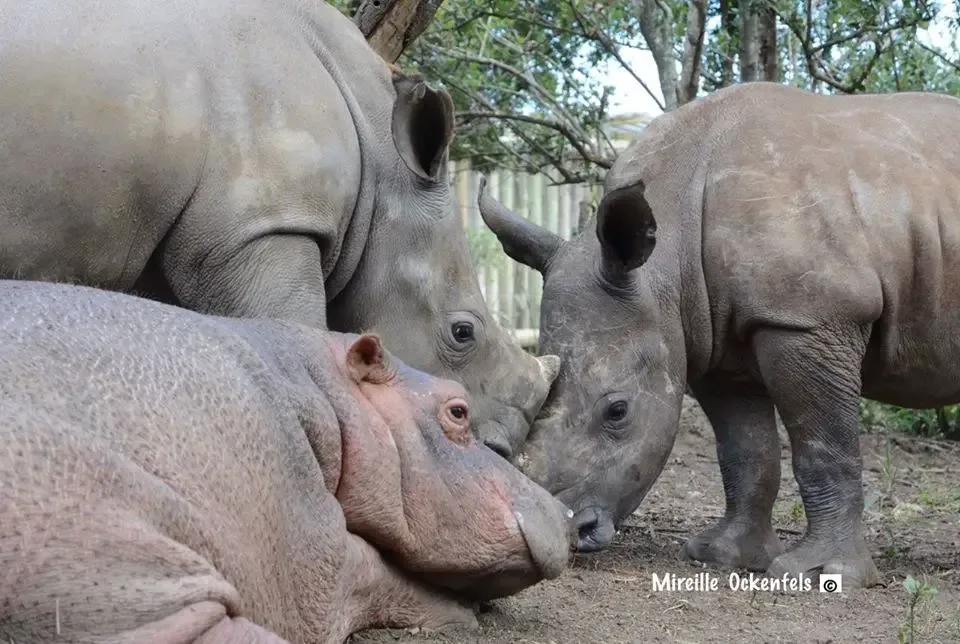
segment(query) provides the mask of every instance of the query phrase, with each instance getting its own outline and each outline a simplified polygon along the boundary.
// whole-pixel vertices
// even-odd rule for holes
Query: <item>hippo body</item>
[[[42,282],[0,281],[0,568],[0,640],[22,643],[47,641],[92,642],[342,642],[351,632],[370,626],[438,626],[475,622],[468,601],[509,594],[563,570],[569,548],[568,510],[469,434],[469,405],[462,385],[423,374],[389,357],[375,335],[343,335],[280,321],[206,316],[177,307],[104,290]]]
[[[376,331],[407,364],[432,374],[457,379],[476,393],[474,422],[492,436],[530,425],[556,373],[556,359],[537,360],[522,351],[489,313],[481,294],[451,190],[446,164],[455,119],[449,94],[389,68],[348,18],[320,0],[79,0],[75,2],[0,0],[0,155],[0,277],[75,283],[144,295],[208,314],[277,318],[344,332]]]
[[[528,435],[526,472],[578,513],[581,550],[602,548],[614,536],[616,524],[635,510],[663,468],[677,433],[682,396],[688,384],[714,427],[727,511],[716,526],[687,542],[686,553],[695,559],[783,574],[807,572],[843,573],[845,587],[873,584],[878,575],[862,535],[863,494],[858,419],[858,396],[909,407],[929,407],[960,402],[960,99],[927,93],[827,97],[776,84],[754,83],[724,89],[654,120],[609,170],[595,228],[566,243],[481,196],[482,213],[511,256],[545,273],[539,349],[562,356],[556,387]],[[793,464],[808,520],[806,535],[785,553],[773,529],[772,511],[781,477],[775,407],[789,432]]]

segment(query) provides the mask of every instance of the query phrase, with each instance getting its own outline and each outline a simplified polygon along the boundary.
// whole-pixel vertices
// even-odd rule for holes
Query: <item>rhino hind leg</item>
[[[770,575],[809,573],[842,574],[844,587],[866,587],[877,583],[878,572],[862,535],[862,516],[864,504],[862,485],[862,462],[859,443],[858,399],[861,389],[861,366],[868,335],[863,329],[851,325],[844,328],[821,328],[806,332],[771,329],[758,330],[754,336],[754,348],[763,380],[780,413],[790,437],[794,475],[800,490],[807,519],[807,529],[800,541],[775,559],[767,570]]]
[[[763,391],[749,391],[740,386],[727,384],[716,379],[706,379],[693,386],[694,394],[714,429],[718,459],[722,478],[726,505],[725,515],[717,524],[688,540],[684,549],[685,556],[700,561],[718,564],[722,566],[760,571],[766,570],[774,558],[782,552],[782,546],[772,526],[772,509],[778,493],[780,478],[780,449],[772,401]]]

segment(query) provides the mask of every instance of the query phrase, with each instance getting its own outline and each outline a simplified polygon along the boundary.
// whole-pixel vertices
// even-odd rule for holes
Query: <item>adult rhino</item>
[[[76,283],[142,294],[204,313],[278,318],[341,331],[376,330],[399,356],[416,368],[462,381],[475,396],[476,423],[485,436],[527,431],[559,367],[555,358],[535,360],[519,348],[486,310],[445,170],[455,115],[449,94],[430,88],[421,78],[392,72],[349,19],[319,0],[78,0],[74,2],[0,0],[0,229],[0,276]]]
[[[960,400],[960,99],[926,93],[824,97],[777,84],[754,83],[725,89],[655,119],[609,170],[593,229],[566,243],[483,196],[480,210],[510,256],[545,274],[539,348],[562,356],[561,374],[528,439],[526,472],[577,512],[580,550],[603,548],[615,534],[615,526],[636,508],[661,471],[676,437],[682,396],[688,383],[714,428],[727,508],[719,524],[686,542],[685,552],[695,559],[780,573],[843,573],[845,586],[872,585],[878,575],[862,535],[861,458],[858,437],[858,395],[907,407],[934,407]],[[794,471],[809,522],[804,537],[785,553],[772,527],[772,511],[781,477],[775,406],[789,431]]]
[[[0,445],[0,639],[4,642],[280,642],[342,642],[352,632],[370,626],[475,625],[468,600],[505,596],[563,571],[570,551],[569,510],[470,435],[469,397],[459,383],[436,379],[392,359],[375,335],[347,336],[276,320],[214,317],[102,289],[38,282],[0,281]]]

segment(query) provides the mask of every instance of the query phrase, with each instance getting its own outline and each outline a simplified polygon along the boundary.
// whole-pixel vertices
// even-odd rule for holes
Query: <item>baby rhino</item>
[[[511,594],[563,571],[569,551],[568,510],[470,435],[470,406],[460,385],[419,372],[390,357],[375,335],[347,336],[274,320],[213,317],[138,298],[79,286],[9,281],[0,283],[0,607],[0,642],[33,642],[342,642],[354,631],[373,626],[475,625],[471,602]]]

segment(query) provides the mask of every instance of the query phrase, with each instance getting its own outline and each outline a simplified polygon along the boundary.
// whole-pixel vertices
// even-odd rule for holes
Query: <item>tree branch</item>
[[[353,20],[374,50],[378,52],[388,63],[394,63],[406,47],[416,39],[429,25],[443,0],[356,0],[350,4],[353,11]]]
[[[469,111],[457,113],[457,119],[466,122],[480,118],[518,121],[536,125],[550,129],[559,133],[569,142],[584,159],[605,169],[609,169],[613,163],[613,159],[597,156],[586,148],[583,141],[577,137],[574,132],[562,124],[554,120],[521,114],[504,112]]]
[[[618,48],[613,41],[608,38],[592,19],[582,14],[570,0],[566,2],[573,12],[577,20],[586,31],[588,27],[590,31],[606,52],[613,57],[621,66],[626,71],[632,76],[661,110],[665,109],[664,104],[625,60],[619,52]]]
[[[559,103],[552,94],[539,84],[531,75],[513,66],[491,58],[453,50],[438,46],[433,47],[435,53],[466,62],[471,62],[496,68],[508,73],[528,84],[532,91],[546,104],[552,107],[563,120],[567,122],[569,128],[576,131],[582,142],[590,139],[580,127],[578,121],[571,116]]]

